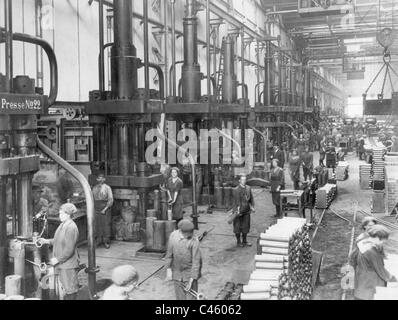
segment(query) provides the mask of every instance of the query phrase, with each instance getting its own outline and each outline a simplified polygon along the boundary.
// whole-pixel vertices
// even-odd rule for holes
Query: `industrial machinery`
[[[145,56],[144,63],[136,55],[136,49],[132,40],[132,0],[126,0],[114,1],[113,11],[114,31],[114,43],[104,45],[104,1],[99,1],[100,31],[99,90],[90,93],[90,100],[87,104],[85,110],[89,117],[90,124],[93,128],[93,161],[91,166],[92,174],[89,178],[91,184],[95,184],[95,179],[98,173],[105,173],[108,185],[112,186],[118,208],[131,208],[132,201],[138,192],[139,202],[136,220],[142,227],[145,223],[148,206],[148,194],[158,188],[163,182],[163,176],[160,172],[160,166],[149,166],[146,162],[145,155],[146,147],[145,136],[148,129],[156,129],[159,125],[163,111],[164,79],[162,69],[158,66],[149,62],[148,35],[148,2],[143,0],[145,16],[144,20]],[[111,45],[111,91],[104,91],[104,49]],[[159,91],[149,89],[149,68],[154,68],[158,74],[160,85]],[[138,71],[144,67],[145,79],[145,89],[138,89]]]
[[[198,13],[202,8],[197,0],[186,0],[185,15],[183,20],[184,50],[184,57],[181,76],[178,86],[179,90],[177,95],[177,82],[175,52],[175,37],[172,37],[172,47],[173,57],[172,61],[171,94],[167,98],[165,109],[168,122],[176,126],[178,132],[181,128],[193,129],[199,137],[201,129],[205,129],[220,132],[224,142],[220,147],[227,143],[238,144],[243,150],[245,146],[232,137],[232,129],[241,129],[243,134],[248,127],[248,121],[250,113],[250,104],[244,77],[245,71],[245,34],[243,30],[233,29],[223,38],[220,53],[219,68],[211,75],[210,36],[210,3],[206,0],[206,7],[207,61],[207,75],[201,74],[201,67],[198,62]],[[204,164],[196,166],[196,173],[185,171],[186,175],[185,180],[186,184],[194,183],[197,190],[195,196],[199,202],[203,186],[207,186],[205,193],[208,198],[214,193],[214,199],[221,199],[218,203],[213,203],[218,209],[230,207],[230,201],[222,202],[222,192],[224,186],[230,192],[234,178],[234,165],[223,163],[215,164],[211,162],[216,155],[208,153],[208,159],[198,158],[197,163]],[[240,36],[242,78],[239,83],[236,73],[237,59],[237,41]],[[202,80],[207,80],[207,93],[202,95]],[[213,44],[213,51],[214,55],[218,51],[217,44]],[[175,4],[172,2],[172,17],[175,10]],[[197,176],[195,183],[191,182],[194,175]],[[238,92],[239,86],[242,90],[239,98]],[[175,24],[174,22],[172,34],[175,34]],[[217,65],[216,59],[214,59],[215,69]]]
[[[38,137],[38,128],[37,123],[39,115],[44,115],[55,102],[58,90],[58,73],[57,62],[53,49],[46,41],[29,35],[13,32],[12,13],[12,0],[5,0],[5,28],[0,28],[0,42],[5,44],[5,62],[6,70],[5,75],[0,75],[0,99],[1,103],[0,114],[0,280],[0,292],[5,292],[5,277],[9,275],[16,275],[21,277],[22,295],[32,295],[41,299],[41,288],[40,281],[45,271],[43,266],[47,261],[42,261],[41,244],[39,240],[41,233],[33,230],[33,213],[32,182],[34,174],[39,171],[39,150],[46,154],[77,178],[82,185],[86,196],[88,223],[89,245],[89,269],[88,267],[90,294],[95,296],[95,253],[93,245],[93,203],[91,191],[83,176],[75,169],[45,146]],[[35,80],[23,75],[14,77],[13,68],[14,57],[13,52],[13,41],[29,43],[41,47],[47,55],[50,67],[50,91],[48,96],[43,94],[43,89],[35,87]],[[34,285],[29,287],[35,292],[29,292],[27,284],[29,279],[33,279]],[[34,266],[29,271],[28,265]]]

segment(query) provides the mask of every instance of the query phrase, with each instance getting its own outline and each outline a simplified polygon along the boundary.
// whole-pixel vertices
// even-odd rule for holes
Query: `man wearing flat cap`
[[[173,280],[177,300],[195,300],[195,297],[188,292],[191,290],[198,292],[198,281],[201,277],[202,261],[200,249],[200,242],[194,235],[194,226],[192,222],[184,219],[178,225],[178,230],[174,232],[170,235],[166,257],[167,276],[167,280]]]
[[[234,201],[233,211],[238,214],[233,223],[234,227],[233,230],[237,240],[237,246],[242,247],[250,247],[253,245],[247,241],[247,236],[250,231],[251,217],[251,213],[255,213],[254,204],[254,199],[251,188],[246,185],[247,175],[240,175],[239,184],[233,191]],[[242,239],[240,238],[242,233]]]
[[[106,179],[104,174],[99,174],[97,178],[97,183],[92,190],[95,203],[96,219],[96,225],[95,232],[96,242],[97,246],[104,243],[105,248],[108,249],[110,248],[112,215],[111,210],[114,200],[112,191],[110,187],[105,183]]]
[[[75,223],[72,219],[73,215],[78,211],[72,203],[68,203],[61,206],[59,210],[59,216],[61,223],[56,231],[53,239],[43,239],[39,240],[44,244],[47,244],[53,246],[53,257],[49,263],[55,267],[55,273],[62,289],[61,299],[68,300],[76,300],[79,288],[78,279],[79,257],[77,249],[77,244],[79,237],[79,232]]]

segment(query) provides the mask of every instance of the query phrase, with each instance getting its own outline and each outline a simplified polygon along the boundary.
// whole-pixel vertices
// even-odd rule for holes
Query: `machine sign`
[[[9,94],[0,94],[0,114],[43,114],[47,109],[48,104],[46,96],[35,95]]]

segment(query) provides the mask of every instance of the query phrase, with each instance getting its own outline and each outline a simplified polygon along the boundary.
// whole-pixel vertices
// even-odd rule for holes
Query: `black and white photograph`
[[[398,300],[398,0],[0,0],[0,310],[11,300],[67,301],[72,304],[78,301],[132,301],[125,307],[146,312],[145,319],[216,318],[224,316],[247,320],[276,301],[340,301]]]

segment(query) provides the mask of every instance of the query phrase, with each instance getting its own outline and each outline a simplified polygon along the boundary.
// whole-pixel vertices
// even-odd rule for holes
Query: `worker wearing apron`
[[[40,239],[40,243],[51,245],[53,248],[53,257],[50,261],[50,264],[54,266],[54,273],[56,276],[56,282],[61,290],[59,292],[60,298],[64,300],[76,300],[79,289],[78,277],[79,263],[79,255],[77,249],[77,245],[79,237],[79,232],[75,223],[72,219],[73,215],[78,211],[72,203],[68,203],[61,206],[59,210],[59,216],[61,223],[56,231],[53,239]]]
[[[95,232],[96,240],[96,245],[104,244],[105,248],[109,249],[110,247],[112,215],[111,210],[114,201],[113,196],[112,190],[109,186],[105,184],[106,179],[104,175],[100,174],[97,179],[97,185],[94,186],[93,190],[93,194],[95,203],[96,221],[96,228]]]
[[[172,217],[178,224],[183,218],[184,213],[183,212],[183,199],[182,194],[183,184],[182,180],[178,177],[179,173],[179,168],[171,168],[171,176],[168,181],[167,186],[168,191],[169,195],[169,204],[172,208]]]
[[[279,162],[276,158],[273,161],[273,168],[271,171],[270,179],[271,183],[271,191],[273,204],[275,205],[276,209],[276,215],[273,217],[280,218],[281,213],[280,200],[280,196],[281,190],[283,190],[285,186],[284,172],[283,169],[279,166]]]

